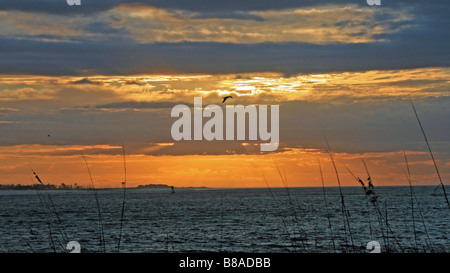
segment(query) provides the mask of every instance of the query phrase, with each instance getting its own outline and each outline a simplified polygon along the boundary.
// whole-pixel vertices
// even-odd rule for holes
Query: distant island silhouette
[[[61,185],[47,184],[44,185],[40,184],[33,184],[29,185],[15,184],[0,184],[0,190],[27,190],[40,189],[40,190],[44,189],[51,190],[85,190],[92,189],[89,187],[81,186],[76,184],[72,185],[67,185],[64,183],[59,184]]]
[[[173,187],[165,184],[148,184],[146,185],[140,185],[135,188],[169,188]]]
[[[91,190],[92,187],[81,186],[76,183],[73,185],[68,185],[64,183],[59,184],[61,185],[49,184],[42,185],[40,184],[29,184],[25,185],[21,184],[0,184],[0,190],[36,190],[34,189],[42,190],[44,189],[49,190]],[[136,187],[126,187],[129,189],[163,189],[182,188],[209,188],[204,186],[196,187],[177,187],[165,184],[148,184],[144,185],[140,185]],[[95,188],[96,190],[109,189],[117,189],[120,187],[114,188],[116,187],[110,187],[106,188]]]
[[[186,187],[177,187],[165,184],[148,184],[146,185],[140,185],[135,188],[139,189],[154,188],[165,188],[169,189],[178,188],[209,188],[204,186],[194,187],[190,186]]]

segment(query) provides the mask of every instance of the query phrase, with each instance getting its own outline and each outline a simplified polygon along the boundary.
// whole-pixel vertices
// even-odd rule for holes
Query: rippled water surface
[[[434,251],[449,252],[450,214],[441,188],[431,187],[413,187],[418,203],[414,202],[414,218],[412,212],[410,187],[380,187],[376,189],[379,199],[377,208],[370,203],[361,188],[354,187],[343,188],[345,207],[349,214],[342,214],[342,202],[337,188],[326,188],[327,206],[324,200],[322,188],[222,189],[176,189],[175,195],[164,189],[127,189],[120,247],[120,252],[220,252],[369,252],[366,248],[368,241],[378,241],[382,251],[409,252],[415,251],[426,252]],[[80,242],[81,252],[117,252],[120,229],[123,193],[121,189],[97,190],[102,222],[100,227],[94,190],[53,191],[13,190],[0,192],[0,252],[63,252],[69,240]],[[103,229],[104,245],[100,243]]]

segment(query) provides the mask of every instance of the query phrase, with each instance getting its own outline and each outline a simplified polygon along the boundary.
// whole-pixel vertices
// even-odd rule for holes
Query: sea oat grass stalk
[[[323,196],[326,212],[326,214],[328,222],[328,226],[332,243],[334,252],[336,252],[336,247],[331,220],[329,207],[326,194],[325,189],[323,174],[321,164],[319,159],[318,161],[320,174],[321,178],[322,186]]]
[[[58,212],[51,196],[48,192],[46,187],[39,176],[38,175],[33,169],[32,171],[36,179],[43,188],[51,205],[51,207],[53,214],[56,218],[60,229],[59,229],[64,241],[67,242],[69,242],[64,226]]]
[[[344,238],[346,247],[348,247],[348,237],[349,235],[350,239],[352,250],[355,250],[355,246],[351,228],[349,217],[349,213],[346,207],[344,195],[342,190],[341,185],[339,174],[336,166],[333,153],[331,149],[328,141],[326,137],[324,136],[326,144],[327,144],[328,154],[333,165],[338,185],[341,203],[341,211],[343,219],[344,233],[345,237]],[[347,234],[348,231],[348,236]]]
[[[361,185],[364,191],[370,202],[373,206],[378,217],[379,215],[380,228],[382,231],[383,239],[386,245],[386,251],[390,251],[389,242],[389,236],[385,235],[381,227],[384,225],[380,224],[383,222],[387,229],[391,234],[401,251],[404,252],[404,249],[390,225],[388,221],[386,207],[385,209],[385,213],[383,214],[379,206],[378,200],[378,196],[375,192],[375,188],[373,184],[372,179],[364,160],[362,160],[367,174],[367,187],[361,179],[357,176],[347,167],[346,168],[350,173]]]
[[[285,219],[284,219],[283,215],[276,214],[279,216],[282,223],[287,236],[289,237],[289,241],[291,244],[291,245],[295,252],[297,247],[297,246],[292,239],[291,233],[290,232],[287,226],[288,226]],[[274,193],[273,193],[265,176],[262,174],[264,180],[266,184],[267,190],[269,193],[274,203],[276,203],[276,199]]]
[[[94,194],[97,209],[98,217],[99,230],[100,234],[99,245],[99,251],[103,250],[103,253],[106,252],[106,248],[104,234],[103,223],[101,209],[100,205],[97,191],[95,188],[90,169],[85,156],[86,155],[82,154],[89,176],[91,183],[91,188]]]
[[[425,220],[423,216],[421,208],[414,190],[412,184],[411,172],[410,171],[409,162],[406,155],[405,151],[403,151],[407,172],[404,173],[410,187],[411,202],[412,214],[413,225],[416,250],[417,251],[419,250],[416,227],[415,218],[415,212],[414,201],[416,201],[418,213],[421,217],[422,223],[426,237],[428,241],[428,245],[430,248],[431,252],[434,252],[434,249],[433,244],[430,238]]]
[[[306,244],[305,245],[306,238],[305,234],[301,230],[299,227],[299,221],[293,201],[291,195],[286,178],[282,175],[280,170],[276,162],[275,161],[275,165],[279,175],[284,185],[284,187],[286,191],[288,199],[288,203],[290,207],[290,209],[294,222],[294,240],[296,240],[300,241],[304,251],[308,251]],[[296,228],[298,232],[298,238],[295,233],[295,232]]]
[[[441,177],[439,170],[432,151],[427,137],[425,133],[424,129],[420,120],[412,99],[410,99],[411,104],[417,120],[422,133],[424,138],[427,145],[428,150],[432,159],[435,170],[437,174],[440,184],[442,188],[444,197],[449,209],[450,209],[450,203],[446,193],[446,190]]]
[[[123,142],[122,145],[123,160],[124,170],[124,181],[122,182],[123,194],[122,205],[120,222],[119,235],[117,249],[118,252],[120,252],[120,247],[122,236],[123,228],[124,216],[125,210],[126,196],[126,192],[127,174],[126,161],[125,148]]]

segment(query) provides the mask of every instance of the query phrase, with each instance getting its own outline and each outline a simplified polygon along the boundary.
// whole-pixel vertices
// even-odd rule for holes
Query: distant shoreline
[[[76,184],[72,185],[66,185],[63,183],[59,185],[49,184],[44,185],[40,184],[25,185],[19,184],[10,184],[0,185],[0,190],[45,190],[94,190],[92,189],[98,190],[121,189],[123,188],[118,187],[94,188],[90,187],[80,186]],[[202,186],[196,187],[177,187],[169,185],[163,184],[149,184],[145,185],[141,185],[132,187],[127,187],[127,189],[169,189],[173,188],[184,189],[190,188],[194,189],[201,188],[210,188]]]
[[[73,191],[82,190],[118,190],[124,188],[118,187],[102,187],[96,188],[81,186],[63,185],[45,184],[45,190],[75,190]],[[0,184],[0,190],[15,190],[19,191],[24,190],[44,190],[44,186],[40,184],[25,185],[19,184],[6,184],[4,185]],[[177,187],[173,186],[175,190],[176,189],[264,189],[268,187],[231,187],[227,188],[221,187],[191,186]],[[171,185],[161,184],[149,184],[145,185],[140,185],[131,187],[127,187],[127,189],[167,189],[169,190],[173,187]],[[395,187],[409,187],[409,185],[384,185],[380,186],[377,186],[377,188]],[[290,188],[321,188],[321,186],[295,186]],[[412,185],[415,187],[436,187],[439,185]],[[360,186],[341,186],[344,188],[360,188]],[[271,189],[286,188],[285,187],[278,187],[270,187]],[[326,188],[336,188],[339,186],[326,186]],[[450,185],[445,185],[445,187],[450,187]]]

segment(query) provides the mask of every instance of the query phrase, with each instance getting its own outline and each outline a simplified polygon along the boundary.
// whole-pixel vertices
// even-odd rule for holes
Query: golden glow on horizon
[[[178,187],[267,187],[263,177],[267,178],[268,187],[285,187],[275,166],[286,176],[289,187],[306,186],[310,187],[321,186],[318,164],[319,159],[323,168],[326,186],[337,186],[334,170],[326,152],[312,149],[291,149],[284,152],[273,154],[197,155],[171,156],[167,155],[153,156],[141,154],[126,155],[128,185],[132,187],[145,184],[166,184]],[[60,151],[77,150],[90,151],[92,147],[110,149],[107,145],[57,147],[53,145],[19,145],[21,146],[0,147],[1,154],[0,159],[2,175],[2,184],[32,184],[30,167],[34,169],[45,183],[56,184],[65,183],[89,186],[89,177],[81,153],[68,155],[50,154],[56,148]],[[366,175],[361,161],[362,157],[368,164],[375,186],[388,185],[408,185],[403,173],[405,167],[402,152],[356,154],[336,153],[335,156],[341,180],[342,186],[358,186],[358,184],[347,171],[344,165],[364,179]],[[87,154],[86,156],[96,187],[119,187],[124,177],[123,170],[123,158],[120,147],[110,146],[116,149],[114,154]],[[414,185],[435,185],[429,181],[433,179],[433,165],[426,152],[407,152],[413,172]],[[444,181],[450,178],[449,173],[443,173]],[[50,155],[44,156],[46,150]]]

